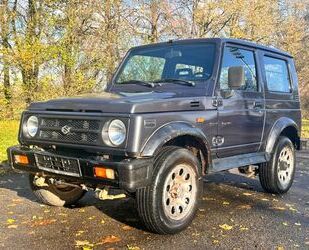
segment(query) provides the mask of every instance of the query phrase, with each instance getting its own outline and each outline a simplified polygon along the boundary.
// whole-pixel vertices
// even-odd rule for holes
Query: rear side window
[[[291,86],[287,62],[284,60],[271,57],[267,56],[264,56],[264,64],[266,76],[267,86],[269,91],[288,93],[291,91]]]

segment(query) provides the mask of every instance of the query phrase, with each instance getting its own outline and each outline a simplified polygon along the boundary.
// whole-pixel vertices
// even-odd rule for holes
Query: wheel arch
[[[207,168],[211,162],[211,156],[210,145],[206,137],[202,131],[198,128],[189,123],[183,122],[174,122],[165,125],[154,132],[144,145],[141,151],[141,156],[146,157],[150,157],[155,155],[162,147],[167,146],[178,146],[187,148],[191,151],[198,157],[201,162],[203,168],[202,170],[205,175]]]
[[[266,153],[273,153],[274,148],[279,136],[285,136],[289,138],[292,142],[296,149],[300,149],[300,142],[299,129],[297,125],[292,119],[285,117],[283,117],[276,121],[269,133],[266,145],[266,150],[265,148]]]

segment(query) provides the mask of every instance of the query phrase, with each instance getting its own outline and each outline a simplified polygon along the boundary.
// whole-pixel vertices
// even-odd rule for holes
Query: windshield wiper
[[[121,82],[117,83],[119,84],[135,84],[149,87],[153,88],[157,85],[153,82],[149,82],[138,80],[130,80]]]
[[[173,83],[183,85],[194,87],[196,85],[195,82],[179,79],[167,78],[165,79],[159,79],[152,82],[157,83],[162,83],[166,82],[169,83]]]

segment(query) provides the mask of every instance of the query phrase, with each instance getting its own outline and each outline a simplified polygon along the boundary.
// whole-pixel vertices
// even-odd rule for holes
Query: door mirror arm
[[[232,98],[230,97],[234,96],[235,92],[233,89],[223,89],[225,90],[220,90],[220,95],[221,93],[222,98],[227,99]]]

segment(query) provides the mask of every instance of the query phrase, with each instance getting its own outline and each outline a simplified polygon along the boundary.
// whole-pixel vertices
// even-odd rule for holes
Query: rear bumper
[[[37,150],[17,145],[9,148],[7,150],[10,166],[14,169],[35,174],[36,172],[46,176],[55,177],[84,184],[94,186],[101,185],[111,186],[119,188],[129,192],[135,192],[137,188],[146,186],[150,181],[152,170],[152,158],[138,159],[128,158],[117,161],[103,160],[94,160],[90,158],[85,158],[73,157],[79,161],[80,175],[79,177],[67,175],[46,170],[47,169],[42,170],[37,165],[35,154],[42,152]],[[115,170],[115,180],[99,178],[94,175],[94,166],[99,166],[98,165]],[[29,163],[27,164],[18,164],[14,162],[14,155],[24,155],[28,157]],[[72,157],[67,155],[47,152],[49,155],[57,157]]]

